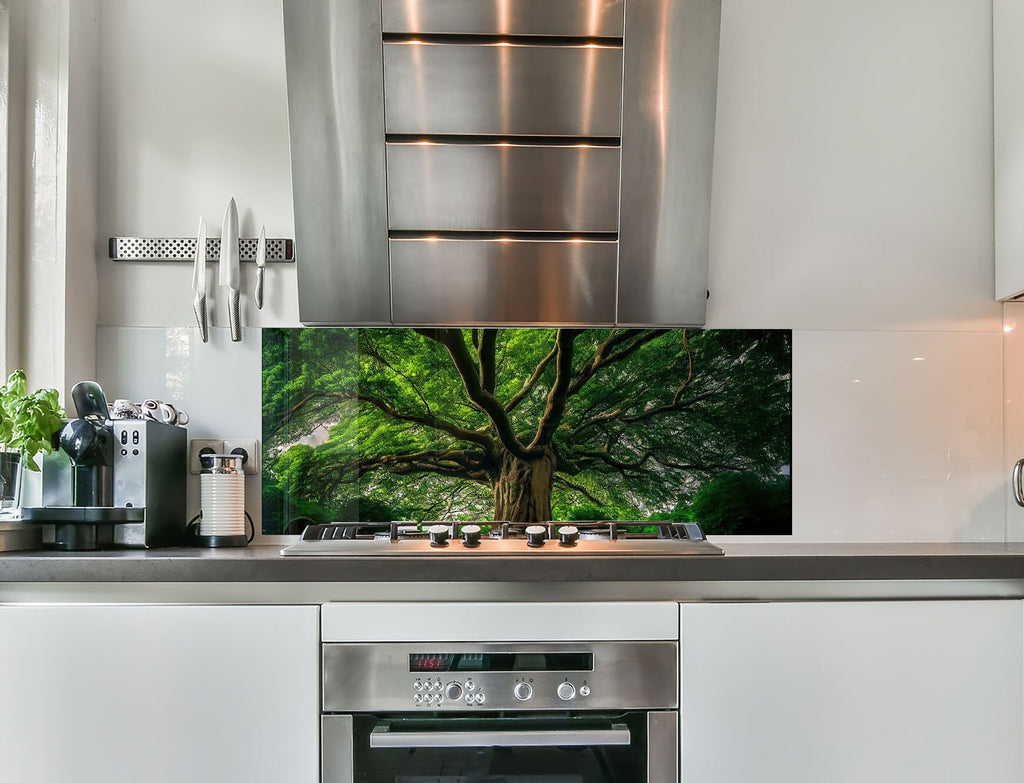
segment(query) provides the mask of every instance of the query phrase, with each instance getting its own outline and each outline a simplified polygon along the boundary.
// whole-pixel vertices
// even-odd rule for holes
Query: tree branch
[[[742,467],[729,463],[677,463],[661,457],[653,450],[646,450],[636,462],[627,462],[613,458],[608,451],[593,452],[593,451],[579,452],[580,456],[596,459],[623,472],[628,471],[641,471],[647,463],[652,460],[663,466],[676,470],[690,471],[695,470],[710,470],[715,469],[738,470]]]
[[[579,493],[596,505],[602,505],[602,502],[596,498],[587,490],[583,487],[575,483],[556,473],[553,478],[553,483],[561,485],[571,490]]]
[[[494,394],[496,382],[495,360],[497,333],[497,329],[486,329],[481,331],[478,349],[478,357],[483,391]]]
[[[289,410],[286,420],[275,427],[275,434],[284,427],[289,419],[307,405],[315,401],[325,402],[318,409],[325,407],[327,402],[339,402],[357,400],[369,403],[391,418],[421,425],[443,432],[461,441],[472,443],[481,447],[489,454],[494,452],[494,443],[485,433],[464,428],[431,415],[406,414],[399,411],[390,403],[371,395],[345,392],[319,392],[309,394]]]
[[[551,350],[537,366],[529,379],[525,382],[523,386],[504,406],[507,413],[511,413],[526,397],[539,380],[547,366],[558,353],[558,345],[556,341]]]
[[[627,331],[617,334],[613,331],[609,336],[599,347],[592,360],[581,368],[569,389],[568,396],[574,395],[601,369],[626,358],[644,345],[666,333],[668,329],[658,329],[640,333],[627,345],[619,351],[613,350],[634,336],[635,332]]]
[[[534,460],[542,455],[541,450],[529,450],[516,438],[511,422],[502,404],[493,394],[484,389],[476,365],[459,329],[440,329],[438,330],[416,330],[421,334],[440,343],[447,349],[462,379],[468,397],[476,406],[488,416],[503,447],[517,458],[524,460]]]
[[[571,329],[559,329],[556,336],[557,357],[556,370],[556,377],[547,399],[546,407],[536,434],[529,448],[533,449],[550,445],[552,438],[560,423],[565,410],[567,394],[571,378],[574,343],[577,332]]]
[[[360,475],[377,470],[382,470],[397,475],[404,475],[414,473],[431,473],[468,479],[480,483],[489,484],[493,477],[485,459],[466,451],[454,450],[428,450],[409,454],[385,455],[357,460],[348,467],[356,469]]]
[[[621,416],[618,421],[629,424],[649,419],[667,413],[682,411],[698,403],[715,396],[723,391],[726,385],[723,381],[705,392],[690,398],[682,402],[676,402],[647,410],[634,416]],[[679,393],[674,399],[678,400]]]

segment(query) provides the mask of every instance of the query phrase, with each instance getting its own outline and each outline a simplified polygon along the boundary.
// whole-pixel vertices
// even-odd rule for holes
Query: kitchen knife
[[[200,218],[197,240],[197,246],[194,264],[192,287],[195,292],[194,305],[194,310],[202,342],[208,342],[208,323],[206,297],[206,242],[207,228],[205,218]]]
[[[241,341],[240,309],[240,288],[238,222],[236,202],[232,197],[228,202],[223,223],[219,263],[219,284],[229,289],[228,315],[232,342]]]
[[[265,226],[261,226],[257,245],[255,261],[256,265],[256,280],[254,294],[254,301],[257,309],[262,309],[264,293],[264,281],[266,257],[266,239]]]

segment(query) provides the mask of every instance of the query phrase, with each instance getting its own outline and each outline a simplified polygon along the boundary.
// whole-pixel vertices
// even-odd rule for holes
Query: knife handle
[[[202,342],[208,342],[208,325],[206,307],[206,297],[201,295],[197,295],[194,301],[194,310]]]
[[[256,278],[254,294],[254,302],[257,309],[262,309],[263,305],[264,291],[264,275],[265,271],[262,266],[258,266],[256,270]]]
[[[230,290],[229,311],[229,323],[232,342],[240,342],[242,338],[241,334],[240,311],[240,292],[236,289]]]

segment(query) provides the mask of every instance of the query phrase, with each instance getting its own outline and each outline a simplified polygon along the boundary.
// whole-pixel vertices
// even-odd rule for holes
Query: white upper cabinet
[[[995,201],[995,296],[1000,299],[1012,299],[1024,294],[1024,4],[1018,0],[993,0],[994,183]]]

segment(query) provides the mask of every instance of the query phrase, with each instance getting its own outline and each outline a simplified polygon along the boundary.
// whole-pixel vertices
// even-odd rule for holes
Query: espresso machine
[[[69,420],[59,434],[59,447],[44,458],[42,469],[42,506],[22,508],[22,520],[43,524],[43,542],[64,550],[91,550],[117,546],[132,547],[174,546],[183,543],[186,517],[187,432],[184,428],[149,419],[110,419],[106,399],[98,383],[83,380],[71,390],[77,418]]]

